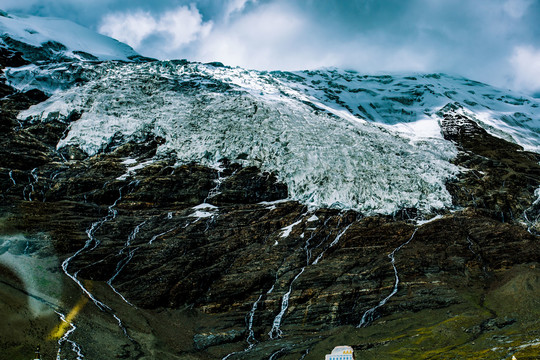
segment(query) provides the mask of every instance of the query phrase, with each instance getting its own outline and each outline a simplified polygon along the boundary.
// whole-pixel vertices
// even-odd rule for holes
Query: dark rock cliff
[[[17,122],[17,112],[47,98],[40,91],[18,92],[1,81],[0,211],[2,233],[47,234],[54,253],[66,268],[102,299],[115,299],[118,308],[101,311],[96,305],[86,305],[87,313],[72,338],[84,349],[86,358],[147,358],[216,359],[232,354],[228,359],[317,359],[342,342],[353,346],[358,358],[501,358],[501,352],[487,350],[500,347],[505,355],[521,350],[520,359],[536,359],[535,346],[518,347],[540,337],[539,314],[540,284],[538,266],[540,251],[535,220],[539,214],[534,192],[540,184],[539,156],[489,134],[469,118],[456,112],[456,106],[447,106],[440,114],[444,138],[455,142],[460,151],[454,162],[467,170],[446,186],[460,209],[427,219],[417,219],[415,209],[404,209],[393,216],[365,216],[357,212],[326,209],[311,210],[294,201],[287,201],[287,189],[273,174],[223,161],[220,171],[195,164],[176,166],[173,160],[163,159],[127,175],[126,157],[142,163],[152,158],[161,139],[121,145],[110,151],[90,157],[73,149],[55,149],[73,118],[27,125]],[[15,52],[3,48],[0,54],[1,66],[17,66],[27,63]],[[40,325],[37,332],[20,341],[41,341],[51,329]],[[100,314],[117,313],[126,336],[115,334],[115,320]],[[4,273],[1,284],[5,293],[19,286]],[[0,347],[12,351],[17,347],[2,334]],[[43,348],[52,354],[56,343],[50,340]],[[69,294],[74,300],[79,289],[75,285]]]

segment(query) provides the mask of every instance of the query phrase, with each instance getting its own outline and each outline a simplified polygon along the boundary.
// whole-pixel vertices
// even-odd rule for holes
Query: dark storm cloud
[[[114,12],[122,12],[135,10],[141,10],[150,12],[156,14],[182,6],[187,6],[195,1],[171,0],[94,0],[90,1],[70,0],[4,0],[3,10],[43,16],[49,16],[66,18],[93,29],[97,29],[99,23],[104,15]],[[203,9],[209,18],[216,16],[222,11],[221,1],[216,1],[204,0],[195,2],[197,6],[199,9]]]
[[[221,61],[227,64],[260,69],[283,69],[287,70],[331,66],[351,68],[364,72],[402,72],[409,71],[454,73],[496,85],[531,92],[540,90],[540,0],[368,0],[346,1],[310,0],[299,1],[283,0],[229,0],[225,1],[139,0],[96,0],[89,2],[74,0],[45,1],[41,0],[6,0],[5,10],[67,18],[128,43],[144,55],[162,58],[185,58],[202,61]]]
[[[332,38],[339,39],[348,45],[344,49],[350,56],[342,56],[340,65],[361,68],[367,71],[402,71],[408,69],[427,71],[439,71],[457,73],[499,85],[530,89],[540,84],[532,85],[523,72],[538,74],[540,41],[538,34],[540,30],[540,2],[535,0],[498,1],[438,0],[411,0],[407,1],[362,1],[333,3],[321,1],[311,1],[310,22],[314,23],[318,19],[322,30],[320,42],[331,48],[339,46],[332,44]],[[363,57],[367,51],[371,56]]]

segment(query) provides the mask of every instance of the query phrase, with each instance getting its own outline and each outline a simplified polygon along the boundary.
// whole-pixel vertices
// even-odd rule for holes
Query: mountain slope
[[[76,67],[62,72],[63,77],[88,79],[75,87],[56,93],[48,100],[19,115],[21,121],[48,121],[52,115],[66,119],[72,111],[82,114],[70,127],[66,137],[58,143],[58,147],[75,146],[90,156],[130,140],[141,141],[148,137],[164,138],[156,156],[174,155],[179,163],[197,162],[210,166],[225,158],[273,172],[288,186],[290,198],[315,207],[323,206],[358,210],[366,214],[380,213],[389,214],[405,207],[414,207],[426,212],[453,206],[445,185],[459,170],[449,162],[457,154],[454,145],[443,138],[438,111],[448,103],[457,104],[460,110],[492,133],[535,150],[540,144],[538,100],[522,97],[467,80],[438,75],[418,77],[365,77],[352,72],[324,71],[297,74],[260,72],[209,65],[168,62],[155,62],[143,64],[110,64]],[[16,88],[28,83],[45,91],[49,85],[39,83],[51,69],[46,69],[41,76],[7,72],[8,78]],[[472,88],[479,94],[467,100]],[[352,109],[372,109],[361,112]]]
[[[296,72],[293,81],[287,81],[287,73],[275,73],[294,89],[301,92],[327,106],[340,110],[345,110],[354,116],[379,123],[391,125],[414,138],[429,135],[438,135],[437,127],[433,122],[435,113],[449,102],[459,104],[465,113],[471,116],[485,128],[497,136],[521,145],[527,150],[538,151],[540,128],[539,108],[540,104],[538,99],[533,98],[464,78],[442,74],[419,74],[374,76],[362,75],[352,71],[340,71],[336,69],[324,71],[312,71]]]
[[[142,57],[129,46],[111,38],[96,33],[70,21],[62,19],[31,16],[16,16],[0,11],[0,45],[21,52],[26,59],[35,62],[53,62],[75,60],[88,60],[93,61],[116,60],[130,61]]]
[[[0,64],[5,67],[0,82],[0,315],[0,347],[9,358],[32,357],[35,344],[42,344],[43,358],[87,359],[320,359],[336,345],[350,344],[358,358],[479,359],[538,359],[540,278],[539,265],[540,172],[537,131],[539,113],[537,100],[460,78],[440,74],[369,76],[334,69],[304,72],[262,72],[183,61],[148,62],[82,61],[67,57],[45,63],[7,46],[0,51]]]

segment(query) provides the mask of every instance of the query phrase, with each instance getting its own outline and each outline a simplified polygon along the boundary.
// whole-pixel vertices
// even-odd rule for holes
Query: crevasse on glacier
[[[113,142],[142,141],[153,135],[166,139],[158,150],[157,157],[174,155],[179,163],[196,162],[215,167],[222,157],[277,173],[280,180],[287,184],[290,198],[315,207],[324,206],[355,209],[366,214],[391,213],[403,207],[415,207],[427,212],[452,205],[444,183],[459,171],[448,161],[456,155],[455,145],[441,138],[435,113],[441,107],[452,101],[451,97],[438,96],[425,78],[401,77],[395,91],[409,94],[414,87],[413,97],[396,96],[395,100],[390,100],[388,85],[394,78],[363,77],[349,73],[324,72],[270,73],[176,61],[176,62],[82,64],[68,67],[35,68],[21,72],[7,72],[13,86],[42,88],[53,94],[50,99],[20,114],[21,121],[46,121],[59,117],[67,117],[73,110],[82,113],[81,118],[71,124],[67,135],[57,146],[75,145],[91,155],[102,151]],[[437,81],[448,88],[453,83],[459,91],[466,80],[439,76]],[[416,123],[428,121],[433,131],[423,135]],[[491,129],[513,128],[503,120],[492,124]],[[46,75],[55,76],[55,88],[51,89]],[[537,133],[537,128],[529,124],[525,131]],[[516,106],[534,106],[521,100]],[[370,100],[370,112],[362,104]],[[457,90],[454,97],[465,96]],[[384,108],[377,101],[388,103]],[[354,112],[352,106],[363,111]],[[505,107],[513,105],[503,101]]]

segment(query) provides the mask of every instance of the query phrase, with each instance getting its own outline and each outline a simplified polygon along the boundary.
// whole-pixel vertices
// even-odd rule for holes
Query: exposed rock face
[[[22,126],[15,117],[18,111],[47,98],[39,91],[20,93],[2,84],[1,119],[2,132],[0,162],[2,232],[46,233],[66,271],[89,287],[92,283],[100,299],[112,299],[121,305],[101,311],[91,303],[73,338],[89,358],[146,358],[213,359],[232,354],[228,359],[316,359],[339,343],[353,345],[359,358],[458,358],[462,352],[485,359],[522,350],[520,359],[534,358],[530,350],[539,334],[538,322],[540,286],[538,267],[540,248],[532,220],[539,214],[533,205],[540,180],[539,156],[489,134],[452,105],[440,113],[444,138],[455,142],[460,151],[454,163],[468,169],[447,187],[460,209],[420,223],[415,209],[405,209],[393,216],[364,216],[358,212],[310,208],[287,199],[287,187],[272,174],[223,160],[220,170],[193,164],[177,166],[172,158],[154,159],[161,138],[149,138],[146,142],[121,144],[92,157],[75,148],[55,149],[72,118]],[[0,53],[4,67],[25,63],[17,54],[6,50]],[[122,338],[124,343],[106,346],[114,335]],[[118,315],[126,337],[116,327],[116,320],[108,314]],[[57,344],[50,340],[43,348],[51,353]],[[103,331],[103,338],[97,341],[93,333]],[[64,352],[67,358],[76,358],[76,354]],[[0,347],[14,347],[4,340]],[[504,346],[501,352],[486,350]],[[3,278],[2,283],[20,286]]]
[[[39,47],[30,45],[12,38],[6,35],[1,37],[4,43],[11,49],[13,49],[20,53],[24,53],[27,60],[31,62],[41,62],[45,61],[50,62],[59,62],[71,60],[65,56],[62,52],[68,49],[63,44],[53,41],[49,41],[41,46]]]
[[[442,124],[444,138],[455,142],[462,151],[454,161],[458,165],[465,167],[470,170],[461,174],[458,180],[448,185],[448,189],[452,192],[457,205],[482,209],[501,221],[510,220],[515,221],[519,219],[526,210],[530,208],[536,197],[534,193],[538,186],[540,178],[540,156],[535,153],[523,151],[522,147],[493,136],[488,133],[471,119],[464,115],[457,113],[455,107],[448,106],[448,111],[444,112]],[[539,214],[531,213],[531,220]]]

